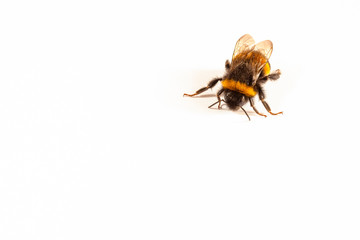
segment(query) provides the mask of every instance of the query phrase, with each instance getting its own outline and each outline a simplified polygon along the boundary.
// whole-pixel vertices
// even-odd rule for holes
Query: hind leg
[[[230,69],[231,65],[229,61],[230,60],[226,60],[225,65],[225,69],[228,70]]]
[[[283,114],[283,112],[274,113],[272,112],[270,107],[266,101],[265,100],[261,100],[264,106],[269,113],[273,115]]]
[[[258,83],[262,84],[268,81],[269,80],[274,81],[280,78],[281,72],[278,68],[277,70],[276,70],[268,75],[263,77],[259,79],[258,78]]]
[[[193,94],[187,94],[185,92],[183,96],[187,96],[192,97],[197,95],[215,86],[218,81],[222,80],[222,78],[216,78],[212,80],[211,80],[206,87],[201,88],[198,90]]]
[[[253,98],[249,98],[249,100],[250,104],[253,109],[257,114],[262,116],[267,117],[266,115],[259,112],[258,111],[255,107],[254,103]]]
[[[283,114],[283,112],[274,113],[272,112],[270,107],[266,101],[265,100],[265,95],[263,90],[262,87],[258,86],[258,89],[259,97],[265,108],[271,115],[274,115]]]

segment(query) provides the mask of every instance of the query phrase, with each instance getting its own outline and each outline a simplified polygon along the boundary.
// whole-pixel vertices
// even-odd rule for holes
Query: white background
[[[261,239],[360,239],[359,98],[359,41],[360,6],[358,1],[240,1],[187,1],[134,1],[126,3],[114,1],[1,1],[0,9],[0,239]],[[266,86],[268,102],[274,111],[284,111],[283,115],[263,117],[257,115],[246,105],[251,121],[242,113],[206,108],[214,101],[216,88],[206,94],[211,98],[182,98],[184,92],[191,93],[206,85],[212,78],[223,74],[225,60],[230,58],[237,38],[248,32],[258,41],[269,39],[275,44],[271,62],[273,69],[280,68],[283,74],[277,82],[268,82]],[[266,112],[260,103],[256,101],[259,111]]]

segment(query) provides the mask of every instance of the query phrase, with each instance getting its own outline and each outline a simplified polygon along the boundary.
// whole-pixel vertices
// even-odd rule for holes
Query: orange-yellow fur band
[[[249,97],[253,97],[257,94],[253,87],[249,86],[244,83],[238,82],[240,81],[235,81],[230,79],[226,79],[222,81],[221,81],[223,88],[239,92]]]

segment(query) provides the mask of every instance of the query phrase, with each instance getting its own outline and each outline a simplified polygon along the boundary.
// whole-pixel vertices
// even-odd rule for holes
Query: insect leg
[[[267,102],[263,99],[264,100],[261,100],[264,106],[269,113],[273,115],[283,114],[283,112],[274,113],[272,112],[270,107]]]
[[[188,96],[192,97],[197,95],[209,89],[210,88],[214,87],[218,81],[222,80],[222,78],[216,78],[212,80],[211,80],[206,87],[201,88],[193,94],[186,94],[185,92],[183,96]]]
[[[258,78],[258,83],[264,83],[269,80],[275,81],[276,80],[280,78],[281,72],[278,68],[277,70],[276,70],[268,75],[263,77],[259,79]]]
[[[226,60],[225,65],[226,70],[229,70],[231,66],[229,60]]]
[[[278,69],[276,70],[268,75],[268,77],[267,75],[268,79],[273,80],[273,81],[279,79],[281,74],[281,71]]]
[[[222,100],[220,98],[221,93],[225,90],[222,88],[218,91],[217,96],[217,97],[219,104],[218,105],[218,109],[222,108],[221,107],[221,102]]]
[[[209,106],[207,107],[210,108],[216,104],[219,103],[219,101],[217,101]],[[220,101],[222,101],[222,102],[227,103],[222,99]],[[221,105],[220,108],[218,107],[219,109],[221,108]],[[220,104],[219,105],[220,105]]]
[[[266,101],[265,100],[265,95],[263,90],[261,86],[258,86],[258,91],[259,97],[267,111],[271,114],[274,115],[282,114],[283,112],[274,113],[272,112],[270,107]]]
[[[249,98],[249,100],[250,104],[253,109],[257,114],[262,116],[267,117],[266,115],[259,112],[258,111],[255,107],[254,103],[253,98]]]
[[[225,90],[223,88],[219,90],[216,96],[217,96],[218,101],[209,106],[208,108],[210,108],[216,104],[217,102],[218,104],[218,109],[222,108],[221,107],[221,101],[225,102],[226,103],[225,101],[220,98],[221,93]]]

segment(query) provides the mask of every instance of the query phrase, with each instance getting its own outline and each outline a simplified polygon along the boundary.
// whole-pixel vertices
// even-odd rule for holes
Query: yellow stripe
[[[263,69],[264,76],[266,76],[270,74],[270,67],[269,63],[266,63],[266,64]]]
[[[230,79],[226,79],[222,81],[221,81],[223,88],[231,90],[240,92],[249,97],[252,97],[256,95],[256,92],[253,87],[249,86],[244,83],[238,82],[240,81],[235,81]]]

